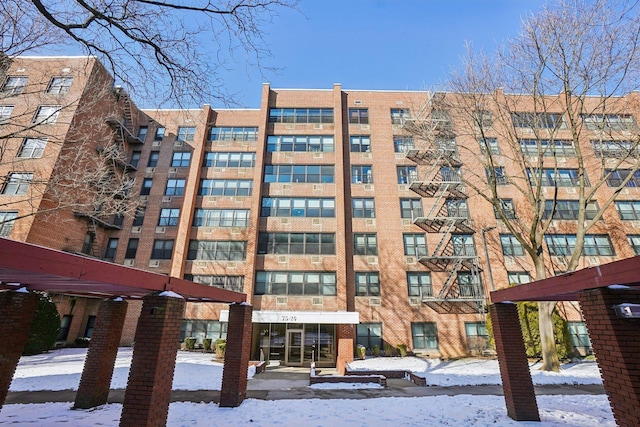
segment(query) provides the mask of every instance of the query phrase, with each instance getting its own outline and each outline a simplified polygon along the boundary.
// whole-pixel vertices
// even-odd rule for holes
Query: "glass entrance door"
[[[286,358],[285,363],[289,366],[302,366],[303,360],[303,330],[287,330],[286,351]]]

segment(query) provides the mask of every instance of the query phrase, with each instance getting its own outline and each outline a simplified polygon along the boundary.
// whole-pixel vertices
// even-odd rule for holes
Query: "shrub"
[[[399,352],[401,357],[406,357],[407,355],[407,348],[406,344],[400,344],[396,346]]]
[[[195,348],[196,338],[190,337],[186,337],[185,340],[185,345],[187,350],[194,350]]]
[[[359,344],[356,348],[356,354],[360,359],[364,360],[366,356],[366,348],[363,346]]]
[[[219,359],[224,359],[226,351],[226,340],[224,339],[217,339],[215,343],[215,348],[216,358]]]
[[[78,337],[74,342],[73,346],[75,347],[82,348],[86,348],[89,346],[90,342],[90,338],[84,337]]]
[[[373,348],[373,353],[374,357],[379,357],[380,353],[380,349],[379,345],[374,345]]]
[[[203,347],[205,351],[209,351],[211,350],[212,340],[211,338],[204,338],[203,341]]]
[[[389,356],[388,357],[393,355],[393,347],[389,344],[385,342],[383,345],[384,345],[384,352],[385,356]]]
[[[30,355],[39,354],[48,351],[54,346],[60,330],[60,318],[55,303],[52,302],[47,295],[37,292],[39,298],[29,337],[23,351],[23,355]]]

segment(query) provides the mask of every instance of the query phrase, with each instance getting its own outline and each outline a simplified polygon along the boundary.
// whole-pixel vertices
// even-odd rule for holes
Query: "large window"
[[[378,272],[356,272],[355,276],[356,296],[380,296],[380,281]]]
[[[397,184],[410,184],[414,181],[418,179],[417,166],[397,166]]]
[[[194,227],[238,227],[245,228],[249,226],[249,222],[250,210],[246,209],[207,209],[197,208],[194,213],[193,224]]]
[[[130,238],[128,242],[125,254],[125,258],[128,259],[133,259],[136,257],[138,245],[139,245],[139,239],[137,238]]]
[[[438,349],[438,336],[436,323],[428,322],[420,322],[416,323],[412,322],[411,325],[413,345],[413,349]]]
[[[554,205],[554,200],[547,200],[545,203],[545,210],[543,214],[543,218],[546,219],[551,216],[553,211],[553,219],[558,220],[577,220],[580,203],[578,200],[556,200]],[[599,210],[597,202],[594,201],[587,203],[585,215],[588,220],[593,219]]]
[[[439,172],[442,182],[461,182],[461,172],[459,167],[452,167],[442,166]]]
[[[333,123],[334,121],[333,108],[271,108],[269,112],[269,123]]]
[[[18,212],[14,211],[0,211],[0,237],[5,237],[9,236],[13,227],[15,220],[17,216]]]
[[[182,142],[192,141],[194,140],[195,132],[196,127],[178,127],[177,138],[178,141],[184,141]]]
[[[25,88],[28,77],[24,76],[10,76],[6,78],[6,79],[0,91],[2,95],[7,97],[16,96],[22,93],[23,89]]]
[[[162,259],[166,260],[171,259],[174,245],[174,240],[162,240],[156,239],[154,241],[153,248],[151,256],[151,259],[155,259],[159,260]]]
[[[431,279],[431,276],[429,272],[407,272],[408,295],[411,297],[416,297],[425,298],[433,296],[433,291]]]
[[[592,140],[591,143],[596,156],[602,158],[621,158],[630,157],[637,158],[640,153],[640,148],[637,141],[621,140]]]
[[[480,277],[478,274],[474,274],[470,272],[465,272],[459,271],[457,274],[457,279],[459,290],[459,298],[474,298],[483,297],[482,287],[480,281]]]
[[[373,198],[352,198],[352,214],[353,218],[375,218],[375,204]]]
[[[350,136],[350,152],[371,152],[371,143],[370,136]]]
[[[141,156],[141,151],[133,151],[131,155],[131,157],[129,161],[129,165],[136,169],[137,169],[140,162]]]
[[[177,226],[178,224],[180,213],[180,208],[163,208],[160,212],[158,223],[158,226]]]
[[[191,152],[180,151],[178,152],[174,152],[172,158],[171,167],[188,167],[190,163],[191,157]]]
[[[206,285],[231,290],[237,292],[243,292],[244,288],[244,276],[211,275],[197,275],[185,274],[184,278],[187,280]]]
[[[251,152],[206,152],[203,163],[203,167],[231,168],[250,167],[255,167],[255,162],[256,154]]]
[[[615,252],[610,239],[608,235],[585,235],[584,240],[584,247],[582,255],[589,256],[614,256]],[[576,235],[572,234],[555,234],[553,235],[545,235],[545,240],[549,249],[550,256],[570,256],[575,249],[576,243]]]
[[[489,154],[493,155],[497,155],[501,154],[501,153],[497,138],[482,138],[478,140],[482,153],[485,154],[488,149]]]
[[[196,338],[196,343],[203,343],[204,338],[210,338],[214,342],[218,339],[226,339],[228,323],[215,320],[202,320],[186,319],[188,320],[183,320],[180,335],[180,342],[184,342],[185,338],[190,337]]]
[[[500,240],[502,248],[502,251],[505,256],[520,256],[524,255],[524,249],[520,243],[513,234],[500,234]]]
[[[159,151],[151,151],[149,157],[147,164],[147,167],[156,167],[158,163],[159,157]]]
[[[336,249],[335,233],[274,233],[260,232],[258,240],[258,254],[282,254],[305,255],[314,255],[318,254],[327,255],[335,255]]]
[[[140,126],[138,129],[137,138],[144,143],[145,140],[148,132],[148,126]]]
[[[228,261],[245,260],[246,256],[246,241],[215,241],[191,240],[189,243],[189,248],[187,254],[187,260],[205,260]]]
[[[149,195],[152,187],[153,182],[153,178],[144,178],[143,180],[140,194],[143,195]]]
[[[397,124],[401,125],[405,123],[405,121],[410,120],[411,118],[411,114],[409,109],[392,109],[390,110],[391,114],[391,118],[392,124]]]
[[[45,148],[47,144],[47,138],[25,138],[23,143],[18,154],[18,158],[41,158],[43,154]]]
[[[155,132],[154,135],[154,141],[161,141],[164,137],[166,131],[165,127],[158,127]]]
[[[467,201],[463,199],[446,199],[445,202],[446,216],[448,217],[469,218],[469,213]]]
[[[507,273],[508,285],[519,285],[529,283],[531,282],[531,277],[529,273],[524,271],[509,271]]]
[[[403,218],[415,220],[413,219],[417,218],[424,216],[422,203],[422,199],[418,198],[414,199],[400,199],[401,216]]]
[[[532,185],[536,186],[536,181],[540,179],[540,186],[557,187],[574,187],[579,185],[579,180],[580,178],[577,169],[564,169],[544,168],[541,172],[532,168],[528,170],[529,179]],[[589,182],[585,173],[584,180],[587,187]]]
[[[335,217],[335,199],[331,198],[296,198],[282,197],[278,198],[264,197],[262,200],[262,204],[260,216],[265,217],[310,217],[314,218],[321,217]]]
[[[351,171],[351,182],[355,184],[369,184],[373,183],[372,165],[358,165],[356,166],[352,166]]]
[[[571,321],[566,323],[567,324],[572,343],[575,348],[579,348],[587,350],[588,353],[592,346],[588,333],[585,322],[581,321]]]
[[[334,137],[327,135],[312,135],[308,136],[304,135],[274,135],[268,136],[267,145],[267,152],[334,152]]]
[[[550,129],[561,129],[566,128],[566,124],[564,122],[561,114],[557,113],[544,113],[522,112],[516,112],[511,114],[514,125],[517,128],[527,128]]]
[[[61,107],[60,105],[43,105],[43,106],[38,107],[32,123],[41,124],[50,124],[55,123],[58,117]]]
[[[186,181],[185,179],[168,179],[165,191],[165,195],[170,196],[183,196],[185,187]]]
[[[486,349],[489,336],[486,329],[486,322],[465,322],[465,330],[467,341],[467,346],[470,351],[482,351]]]
[[[2,194],[7,195],[23,195],[27,193],[29,186],[33,179],[33,173],[18,173],[14,172],[9,174],[6,180],[2,189]]]
[[[224,180],[202,179],[200,185],[198,194],[201,196],[251,196],[252,192],[253,180]]]
[[[405,153],[414,148],[413,138],[409,136],[394,136],[393,138],[394,148],[394,152],[399,153]]]
[[[105,260],[113,261],[115,258],[116,253],[119,239],[117,238],[110,238],[108,241],[107,246],[104,257]]]
[[[627,238],[628,241],[633,250],[635,255],[640,255],[640,235],[628,235]]]
[[[504,167],[495,167],[491,169],[485,169],[486,174],[488,182],[491,184],[494,179],[496,185],[509,185],[509,180]]]
[[[264,180],[265,183],[271,183],[275,182],[282,183],[334,183],[334,165],[265,165]]]
[[[515,219],[516,217],[515,211],[515,207],[512,199],[500,199],[500,207],[506,219]],[[499,210],[495,205],[493,207],[496,220],[501,218],[499,214]]]
[[[475,256],[476,254],[475,246],[472,235],[451,235],[451,241],[453,246],[454,256]]]
[[[558,140],[520,139],[519,142],[522,152],[526,156],[540,156],[563,157],[567,157],[576,156],[575,148],[571,140]]]
[[[383,347],[382,340],[382,323],[361,323],[357,325],[357,345],[365,347],[367,349],[372,349],[376,346],[380,351]]]
[[[631,173],[631,170],[620,169],[618,170],[606,170],[605,173],[610,174],[606,180],[609,187],[618,187],[622,186],[623,182],[628,178]],[[634,172],[632,177],[626,182],[625,187],[640,187],[640,169]]]
[[[212,127],[210,129],[208,139],[211,141],[236,141],[255,142],[258,138],[258,127]]]
[[[354,234],[354,255],[378,255],[377,246],[377,239],[376,234],[372,233],[373,234]]]
[[[0,105],[0,125],[2,125],[8,123],[9,118],[10,118],[13,111],[14,107],[13,105]]]
[[[332,296],[337,295],[336,276],[335,272],[316,272],[294,271],[256,271],[254,295],[299,295]]]
[[[418,257],[427,256],[427,245],[426,238],[424,234],[403,234],[404,250],[404,254],[408,256],[414,256]]]
[[[46,90],[46,93],[51,94],[63,94],[67,93],[73,81],[73,77],[61,76],[63,77],[53,77],[50,82]]]
[[[590,130],[616,131],[627,130],[633,130],[637,128],[635,121],[632,115],[628,114],[591,114],[582,116],[584,126]]]
[[[349,123],[354,124],[369,124],[369,118],[368,109],[364,108],[349,108]]]

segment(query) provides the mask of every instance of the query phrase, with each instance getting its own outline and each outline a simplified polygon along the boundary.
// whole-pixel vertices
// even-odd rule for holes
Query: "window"
[[[141,158],[141,151],[133,151],[129,162],[130,166],[137,169],[138,166]]]
[[[333,108],[271,108],[269,112],[269,123],[333,123],[334,121]]]
[[[202,179],[200,185],[198,194],[201,196],[252,196],[252,188],[253,180],[222,180]]]
[[[397,184],[410,184],[418,178],[417,167],[415,166],[397,166]]]
[[[212,127],[209,131],[208,140],[213,141],[231,141],[254,142],[258,140],[258,127]]]
[[[426,238],[424,234],[403,234],[404,248],[404,254],[408,256],[413,256],[420,257],[427,256],[427,245]]]
[[[545,168],[541,170],[530,169],[527,171],[531,185],[536,186],[536,181],[540,180],[539,186],[558,187],[574,187],[579,185],[580,179],[577,169],[561,169]],[[585,174],[584,179],[585,186],[589,186],[589,182]]]
[[[171,167],[188,167],[190,163],[191,156],[190,152],[179,151],[181,152],[174,152],[172,158]]]
[[[484,351],[487,347],[487,341],[489,337],[486,328],[486,323],[482,322],[465,322],[465,329],[468,349],[471,351]]]
[[[185,274],[184,278],[193,282],[215,287],[231,290],[237,292],[243,292],[244,286],[244,276],[209,275],[197,275]]]
[[[51,94],[65,94],[68,92],[73,80],[73,77],[53,77],[49,84],[48,89],[47,87],[46,93]]]
[[[186,141],[192,141],[194,140],[195,132],[196,127],[178,127],[177,140],[185,142]]]
[[[14,211],[0,211],[0,237],[8,237],[10,234],[17,216],[18,212]]]
[[[373,198],[353,198],[352,201],[352,218],[375,218],[375,204]]]
[[[53,105],[49,106],[44,105],[39,107],[38,108],[33,120],[33,123],[40,124],[52,124],[56,122],[58,116],[62,106],[57,105]]]
[[[335,238],[335,233],[274,233],[260,232],[258,239],[258,254],[282,254],[305,255],[336,255]]]
[[[143,142],[145,141],[148,131],[148,127],[146,126],[141,126],[138,128],[138,132],[137,137]]]
[[[335,200],[331,198],[277,198],[264,197],[262,200],[261,217],[309,217],[313,218],[324,217],[335,217]]]
[[[257,271],[256,275],[254,293],[256,295],[308,295],[333,296],[337,295],[336,276],[335,272],[317,272],[295,271]]]
[[[154,240],[153,248],[151,256],[151,259],[171,259],[173,249],[174,245],[174,240]]]
[[[483,293],[479,275],[468,272],[460,272],[460,270],[457,274],[457,281],[459,289],[459,298],[475,298],[484,297]]]
[[[608,235],[585,235],[584,240],[584,247],[582,255],[587,256],[614,256],[615,252],[610,239]],[[557,234],[555,235],[546,235],[545,240],[549,249],[550,256],[570,256],[575,249],[576,243],[576,235],[572,234]]]
[[[413,138],[408,136],[394,136],[393,138],[394,148],[394,152],[399,153],[405,153],[414,148]]]
[[[478,140],[481,148],[481,151],[483,154],[487,152],[492,155],[499,155],[501,154],[497,138],[482,138]]]
[[[95,241],[96,234],[90,231],[86,233],[81,252],[88,255],[93,255],[93,245]]]
[[[108,240],[107,247],[104,257],[105,260],[113,261],[115,258],[117,248],[118,244],[118,238],[111,238]]]
[[[439,174],[443,182],[461,182],[461,178],[460,174],[461,172],[459,167],[446,167],[444,166],[440,168]]]
[[[352,180],[351,182],[355,184],[359,184],[363,183],[368,184],[373,184],[372,166],[368,165],[359,165],[357,166],[352,166],[351,171]]]
[[[368,124],[369,120],[368,109],[349,108],[349,123],[354,124]]]
[[[433,292],[431,278],[430,273],[426,272],[407,272],[407,276],[408,292],[409,297],[414,297],[427,298],[433,296]]]
[[[205,338],[211,338],[214,343],[218,339],[226,339],[228,323],[224,322],[209,320],[203,320],[185,319],[182,323],[179,342],[184,342],[185,338],[190,337],[194,337],[198,343],[202,343]]]
[[[95,327],[96,317],[96,316],[91,315],[87,317],[87,322],[84,334],[85,339],[86,338],[91,338]]]
[[[637,142],[626,140],[622,141],[614,140],[592,140],[591,143],[596,156],[602,158],[621,158],[630,157],[637,158],[640,153],[640,148]]]
[[[184,196],[184,189],[186,181],[185,179],[168,179],[164,195],[171,196]]]
[[[194,213],[193,224],[194,227],[240,227],[245,228],[249,226],[249,221],[250,211],[247,209],[205,209],[197,208]]]
[[[439,349],[436,323],[428,322],[422,322],[416,323],[412,322],[411,324],[413,347],[415,349]]]
[[[23,143],[18,154],[18,158],[41,158],[47,143],[47,138],[25,138]]]
[[[380,296],[380,289],[379,272],[356,272],[355,276],[356,296]]]
[[[227,261],[244,261],[246,258],[246,241],[217,241],[191,240],[189,243],[189,248],[187,254],[187,260],[204,260]]]
[[[160,141],[164,138],[165,132],[165,127],[158,127],[155,132],[154,137],[154,141]]]
[[[499,203],[500,205],[500,209],[506,218],[507,219],[515,219],[516,217],[515,212],[515,208],[512,199],[500,199]],[[493,206],[496,219],[501,219],[499,214],[499,210],[495,205]]]
[[[26,85],[27,79],[29,78],[22,76],[8,76],[0,92],[5,96],[9,97],[14,96],[21,94]]]
[[[445,202],[446,213],[448,217],[465,218],[469,218],[469,213],[467,201],[463,199],[446,199]]]
[[[520,243],[514,235],[508,234],[500,234],[500,240],[502,248],[503,255],[508,256],[520,256],[524,255],[524,249]]]
[[[264,182],[269,183],[277,182],[282,183],[334,183],[334,165],[265,165],[264,178]]]
[[[567,321],[569,332],[573,346],[577,348],[581,348],[586,350],[590,350],[592,346],[588,333],[585,322],[579,321]]]
[[[357,332],[357,345],[362,346],[368,349],[372,349],[376,346],[380,351],[383,347],[382,338],[382,323],[361,323],[356,326]]]
[[[69,331],[73,316],[71,315],[63,315],[61,319],[59,333],[57,338],[56,341],[66,341],[68,336]]]
[[[509,286],[510,285],[519,285],[529,283],[531,282],[531,278],[528,272],[512,271],[511,272],[507,272],[507,277]]]
[[[615,206],[622,220],[640,220],[640,201],[615,201]]]
[[[272,135],[267,137],[267,152],[334,152],[334,136],[329,136],[313,135],[309,136],[301,135]]]
[[[160,212],[158,223],[158,226],[177,226],[180,214],[180,208],[163,208]]]
[[[568,157],[576,157],[576,152],[572,140],[555,140],[527,139],[520,139],[519,144],[523,155],[528,156]]]
[[[137,210],[136,211],[132,225],[133,226],[142,226],[143,224],[146,207],[147,206],[138,206]]]
[[[636,124],[632,115],[626,114],[591,114],[582,116],[584,126],[590,130],[613,131],[625,131],[633,130],[637,128]]]
[[[476,254],[475,247],[472,235],[451,235],[451,241],[453,245],[454,256],[475,256]]]
[[[496,167],[492,169],[485,169],[486,174],[489,185],[493,185],[492,184],[495,179],[495,185],[508,185],[509,181],[508,177],[504,168],[505,167]]]
[[[545,203],[545,210],[542,218],[547,219],[553,214],[553,220],[577,220],[580,203],[578,200],[556,200],[554,205],[554,200],[547,200]],[[598,212],[599,208],[597,202],[592,201],[587,204],[585,214],[587,220],[593,219]],[[616,207],[618,206],[616,201]]]
[[[629,235],[628,234],[627,239],[630,245],[634,251],[635,255],[640,255],[640,235]],[[1,233],[0,231],[0,235],[2,235]]]
[[[350,152],[371,152],[370,136],[350,136]]]
[[[377,241],[376,234],[354,234],[354,255],[378,255],[377,246]]]
[[[565,124],[561,114],[557,113],[544,113],[522,112],[510,113],[515,127],[518,128],[552,129],[562,129],[566,128],[566,124]]]
[[[9,174],[5,181],[4,186],[2,190],[2,194],[7,195],[22,195],[26,194],[30,184],[33,179],[33,173],[14,173]]]
[[[6,105],[0,105],[0,125],[6,124],[11,115],[14,108],[14,106]]]
[[[140,194],[143,195],[149,195],[152,187],[153,179],[151,178],[144,178],[143,181],[141,190]]]
[[[492,126],[492,113],[487,110],[477,110],[473,112],[473,117],[475,124],[475,126],[481,129],[486,129]]]
[[[130,238],[128,242],[125,254],[125,258],[128,259],[133,259],[136,257],[139,240],[138,238]]]
[[[203,163],[203,167],[231,168],[250,167],[255,167],[255,162],[256,154],[252,152],[206,152]]]
[[[607,169],[604,173],[609,174],[606,180],[609,187],[618,187],[622,186],[623,182],[628,178],[631,173],[631,170],[620,169],[618,170],[609,170]],[[634,172],[632,177],[626,182],[625,187],[640,187],[640,169]]]
[[[156,167],[158,163],[159,157],[159,151],[151,151],[149,157],[147,165],[147,167]]]
[[[400,199],[401,218],[414,219],[424,216],[422,203],[422,199],[417,198],[413,199]]]
[[[391,109],[391,120],[392,124],[403,125],[406,121],[411,119],[410,109]]]

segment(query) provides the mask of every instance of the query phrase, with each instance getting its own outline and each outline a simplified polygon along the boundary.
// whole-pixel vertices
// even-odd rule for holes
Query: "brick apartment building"
[[[459,357],[485,349],[485,305],[489,291],[528,281],[532,266],[489,203],[467,189],[451,171],[451,155],[458,159],[463,174],[484,169],[476,133],[453,114],[441,118],[448,131],[445,149],[429,154],[405,130],[406,121],[414,120],[429,99],[428,92],[343,90],[338,83],[331,90],[275,89],[264,83],[260,109],[242,109],[138,110],[97,61],[85,58],[16,58],[6,73],[0,99],[3,127],[12,126],[15,120],[26,120],[27,130],[11,138],[0,165],[0,176],[7,177],[0,192],[0,235],[246,293],[253,309],[252,359],[278,360],[294,367],[315,360],[319,366],[336,365],[338,338],[351,337],[369,350],[404,344],[415,353],[432,357]],[[107,219],[66,209],[19,219],[26,211],[46,209],[46,184],[62,162],[58,152],[69,144],[70,135],[88,134],[96,151],[107,144],[87,128],[87,118],[108,124],[103,134],[124,150],[128,162],[119,169],[136,180],[130,191],[140,199],[136,216]],[[596,265],[640,253],[640,179],[634,177],[588,236],[589,256],[582,257],[581,266]],[[561,273],[563,248],[571,248],[576,216],[574,179],[576,158],[571,144],[557,142],[553,150],[558,178],[545,191],[557,190],[562,204],[547,244],[555,249],[553,270]],[[228,308],[220,304],[188,303],[182,336],[225,338]],[[90,335],[98,300],[55,295],[65,328],[63,342]],[[607,116],[622,143],[636,127],[637,94],[629,94],[626,113]],[[577,307],[564,304],[562,311],[569,320],[575,345],[579,351],[588,351],[588,337]],[[53,122],[30,126],[43,106],[68,105]],[[586,131],[579,144],[588,159],[603,160],[603,154],[589,138],[598,131]],[[41,155],[23,156],[27,139],[47,134],[48,141]],[[133,304],[121,343],[131,345],[139,305]],[[96,86],[110,87],[97,107],[82,110]],[[525,119],[512,125],[522,136],[522,151],[534,136]],[[505,183],[501,193],[517,212],[520,196]],[[45,189],[24,203],[20,197],[39,185]],[[500,131],[487,149],[500,156]],[[507,177],[513,165],[505,160],[500,173]],[[50,93],[62,76],[67,88]],[[599,173],[595,165],[587,171],[594,181]],[[612,191],[605,188],[597,194],[604,200]],[[30,91],[14,90],[21,84]]]

